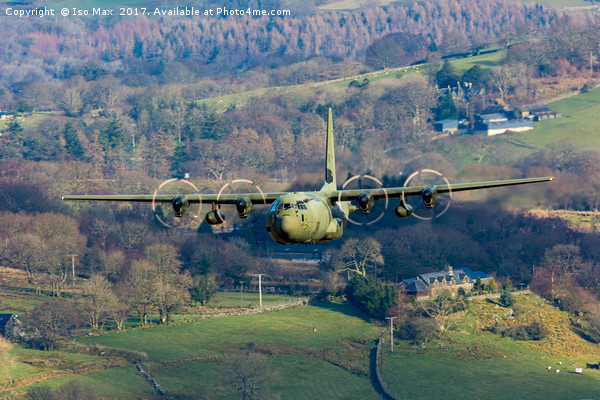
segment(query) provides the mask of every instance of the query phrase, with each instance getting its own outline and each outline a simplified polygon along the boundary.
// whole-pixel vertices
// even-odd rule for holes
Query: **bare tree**
[[[166,244],[156,244],[147,248],[144,259],[136,260],[132,265],[128,279],[128,283],[132,286],[132,303],[137,310],[140,317],[140,322],[143,327],[148,324],[147,318],[150,307],[154,306],[158,309],[161,321],[165,323],[169,322],[172,312],[190,300],[189,290],[193,283],[189,273],[180,271],[181,263],[176,250],[173,246]]]
[[[61,293],[62,287],[66,282],[71,266],[71,259],[70,254],[78,254],[85,245],[86,238],[79,231],[78,223],[72,218],[64,215],[52,214],[39,214],[33,221],[31,229],[34,233],[41,237],[44,244],[43,249],[43,269],[47,274],[51,284],[51,288],[53,295],[59,297]]]
[[[100,322],[109,315],[110,309],[113,305],[115,296],[111,289],[109,282],[103,275],[94,274],[84,285],[81,298],[79,301],[79,307],[93,330],[98,330],[100,326]]]
[[[145,253],[148,260],[152,266],[153,274],[152,279],[153,295],[152,299],[159,311],[161,322],[165,323],[169,322],[171,313],[180,306],[189,301],[190,295],[188,290],[193,284],[189,273],[180,271],[181,265],[177,251],[173,246],[165,244],[156,244],[148,248]]]
[[[364,276],[367,274],[367,269],[376,267],[384,264],[384,259],[381,253],[381,244],[374,239],[370,238],[360,240],[358,239],[348,239],[342,246],[339,253],[337,268],[338,272],[349,271]]]
[[[143,259],[134,261],[131,267],[127,281],[131,288],[129,292],[132,306],[137,310],[140,320],[140,326],[148,326],[148,315],[151,305],[152,307],[153,291],[153,284],[152,286],[154,272],[152,270],[152,264],[147,260]]]
[[[274,379],[274,374],[270,371],[267,357],[261,354],[253,352],[241,352],[233,355],[223,363],[226,371],[224,382],[224,388],[232,394],[243,400],[263,399],[267,399],[271,397],[269,383]]]
[[[42,269],[43,264],[44,246],[42,239],[37,234],[17,232],[12,236],[2,242],[2,260],[4,265],[25,270],[27,274],[29,282],[36,285],[36,294],[40,293],[39,280],[39,275]]]
[[[445,332],[448,328],[448,317],[455,312],[456,308],[464,308],[464,304],[458,304],[456,303],[462,301],[462,298],[455,300],[452,299],[451,294],[449,290],[442,290],[437,295],[433,301],[423,304],[423,311],[429,316],[434,319],[440,332]]]

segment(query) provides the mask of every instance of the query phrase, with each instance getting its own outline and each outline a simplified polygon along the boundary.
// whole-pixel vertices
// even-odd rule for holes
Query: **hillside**
[[[15,347],[11,352],[11,365],[0,372],[0,391],[0,398],[13,399],[29,385],[37,382],[55,387],[76,378],[91,385],[98,395],[107,398],[152,398],[152,389],[136,371],[132,361],[141,361],[166,391],[177,398],[233,398],[222,383],[232,349],[245,349],[266,356],[273,376],[269,384],[273,394],[286,399],[322,398],[335,399],[369,399],[378,397],[372,386],[370,361],[376,338],[384,326],[370,323],[351,306],[321,303],[274,313],[219,318],[143,330],[137,329],[77,339],[80,344],[99,346],[103,351],[88,355],[59,352],[42,352]],[[578,398],[592,398],[600,381],[600,373],[585,368],[582,376],[574,374],[574,367],[597,362],[599,346],[588,343],[572,332],[568,315],[550,306],[536,295],[518,296],[514,313],[486,300],[473,300],[466,312],[454,316],[448,337],[422,346],[411,346],[406,342],[396,343],[395,352],[384,351],[383,378],[398,398],[439,398],[443,392],[446,399],[463,398],[466,385],[475,398],[505,398],[509,389],[512,398],[559,399],[570,393],[577,393]],[[550,333],[546,340],[517,342],[483,330],[496,321],[512,324],[529,322],[541,319]],[[137,353],[139,360],[124,360]]]
[[[454,316],[448,338],[431,342],[424,346],[412,346],[404,342],[395,347],[394,354],[387,349],[384,354],[383,377],[397,398],[426,399],[443,397],[448,399],[463,398],[466,389],[472,398],[500,399],[542,399],[595,398],[600,380],[600,372],[585,368],[586,364],[600,361],[599,353],[600,345],[588,343],[572,331],[569,314],[560,311],[536,295],[520,295],[512,309],[506,309],[490,301],[482,300],[472,301],[466,312]],[[549,332],[547,337],[539,341],[516,341],[484,330],[498,322],[511,326],[529,323],[540,320]],[[583,375],[575,374],[575,367],[583,367]]]

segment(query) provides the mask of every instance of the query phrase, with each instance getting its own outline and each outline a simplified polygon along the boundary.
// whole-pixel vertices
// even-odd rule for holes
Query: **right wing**
[[[254,204],[268,204],[272,203],[278,198],[287,193],[254,193],[220,194],[207,194],[197,193],[181,195],[177,194],[141,195],[67,195],[60,197],[66,201],[105,201],[128,202],[148,202],[171,203],[179,196],[183,196],[187,199],[189,203],[201,203],[235,204],[238,199],[242,197],[246,197]]]

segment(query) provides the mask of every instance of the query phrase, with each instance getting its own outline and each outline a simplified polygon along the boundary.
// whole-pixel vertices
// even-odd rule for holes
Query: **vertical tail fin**
[[[328,113],[327,131],[326,154],[325,179],[324,184],[322,190],[337,190],[336,173],[335,162],[334,141],[333,134],[332,111],[330,107]]]

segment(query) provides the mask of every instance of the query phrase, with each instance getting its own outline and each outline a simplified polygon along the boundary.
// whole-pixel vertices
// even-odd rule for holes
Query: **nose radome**
[[[286,233],[291,234],[297,231],[299,227],[299,224],[298,219],[292,216],[283,216],[281,222],[281,230]]]

